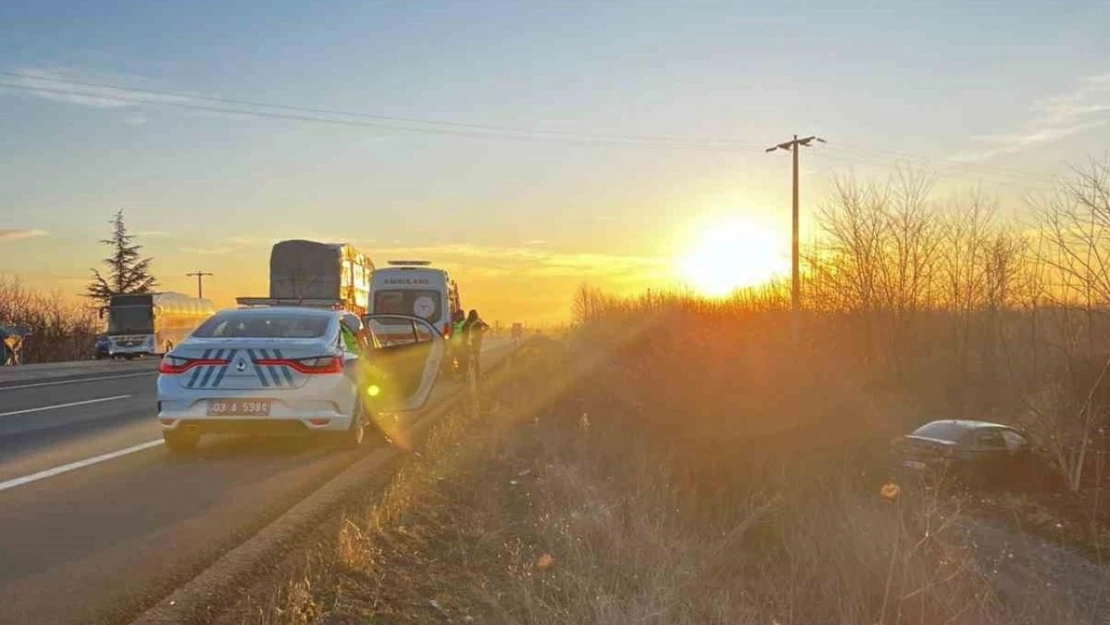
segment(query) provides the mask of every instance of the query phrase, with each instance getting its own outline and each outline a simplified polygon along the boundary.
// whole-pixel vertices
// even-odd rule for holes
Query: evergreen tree
[[[93,273],[93,281],[88,285],[86,296],[105,305],[109,303],[111,296],[119,294],[137,294],[148,293],[157,283],[154,277],[150,275],[151,258],[142,258],[140,251],[143,247],[134,243],[135,235],[129,234],[124,221],[123,210],[119,210],[110,222],[114,226],[111,238],[99,241],[112,249],[112,255],[101,261],[108,267],[107,278],[98,269],[90,269]]]

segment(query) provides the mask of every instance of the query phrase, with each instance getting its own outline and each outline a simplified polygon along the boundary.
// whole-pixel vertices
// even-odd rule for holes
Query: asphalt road
[[[205,438],[195,458],[170,458],[161,443],[161,432],[155,418],[155,372],[132,369],[82,373],[68,377],[26,378],[0,383],[0,624],[64,624],[110,622],[128,609],[153,603],[358,459],[366,450],[342,451],[305,439]],[[508,343],[490,338],[485,346],[484,367],[489,367],[508,353]],[[428,409],[461,390],[458,383],[444,384],[435,390]]]

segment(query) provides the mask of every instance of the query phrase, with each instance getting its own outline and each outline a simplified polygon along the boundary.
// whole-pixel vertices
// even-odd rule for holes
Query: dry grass
[[[886,186],[842,182],[823,212],[824,248],[807,251],[800,340],[792,341],[787,292],[779,283],[715,301],[666,292],[617,299],[584,285],[572,305],[576,324],[561,343],[544,343],[489,387],[483,414],[456,414],[439,425],[422,454],[402,469],[381,501],[349,513],[312,565],[289,572],[259,623],[527,623],[535,625],[645,623],[844,623],[926,625],[945,623],[1095,623],[1102,610],[1102,569],[1067,570],[1093,565],[1040,544],[1027,547],[1027,558],[1055,558],[1044,567],[1016,562],[1004,542],[1021,534],[987,527],[965,511],[981,511],[984,502],[912,484],[891,483],[889,441],[917,425],[939,418],[977,418],[1024,424],[1048,450],[1072,490],[1095,493],[1086,536],[1099,544],[1106,441],[1095,436],[1110,424],[1110,384],[1102,385],[1110,339],[1103,284],[1110,284],[1110,268],[1076,261],[1074,234],[1098,258],[1110,257],[1110,168],[1098,163],[1045,208],[1037,242],[996,220],[989,202],[975,194],[941,210],[929,198],[929,181],[906,175]]]
[[[325,552],[288,574],[257,623],[529,623],[538,625],[644,623],[999,623],[1024,621],[999,597],[994,578],[957,529],[966,519],[953,501],[920,491],[881,494],[881,481],[863,477],[869,463],[850,456],[799,457],[773,433],[761,439],[767,448],[759,461],[709,451],[705,438],[670,436],[676,418],[635,399],[647,391],[625,362],[549,345],[526,356],[490,390],[483,415],[454,413],[435,429],[419,457],[411,457],[378,504],[348,513]],[[1052,612],[1060,623],[1083,622]]]

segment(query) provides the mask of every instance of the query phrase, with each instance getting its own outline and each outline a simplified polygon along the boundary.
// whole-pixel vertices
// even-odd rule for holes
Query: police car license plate
[[[265,399],[238,399],[209,400],[208,416],[270,416],[271,400]]]

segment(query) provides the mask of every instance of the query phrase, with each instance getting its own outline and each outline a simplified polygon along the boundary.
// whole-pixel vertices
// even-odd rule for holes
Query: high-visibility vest
[[[358,353],[360,350],[358,340],[354,333],[349,330],[344,326],[341,330],[342,337],[347,351],[354,353]]]

